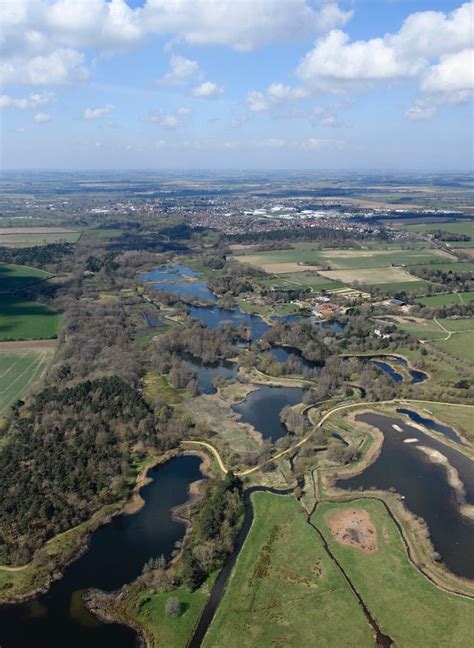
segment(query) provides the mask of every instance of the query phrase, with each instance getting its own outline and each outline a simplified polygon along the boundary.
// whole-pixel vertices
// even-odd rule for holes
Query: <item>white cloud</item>
[[[421,91],[428,93],[453,93],[474,90],[474,49],[465,49],[459,52],[442,56],[440,61],[437,65],[433,65],[421,82]]]
[[[35,123],[41,124],[49,122],[51,120],[51,116],[48,113],[40,112],[35,115],[33,119]]]
[[[186,124],[192,113],[191,109],[184,107],[179,107],[175,114],[166,114],[162,109],[157,110],[150,114],[149,119],[152,122],[157,124],[161,127],[166,129],[173,130]]]
[[[325,2],[321,8],[313,8],[307,0],[257,0],[247,1],[225,0],[173,0],[147,0],[146,4],[139,12],[148,29],[159,34],[173,34],[191,44],[198,45],[224,45],[240,51],[248,51],[271,42],[286,42],[305,38],[332,28],[343,26],[349,19],[353,13],[341,11],[336,2]]]
[[[436,107],[425,104],[422,102],[417,102],[414,106],[408,109],[405,114],[408,119],[412,121],[417,121],[429,119],[434,115],[436,111]]]
[[[193,89],[193,95],[197,97],[212,98],[218,97],[223,94],[224,90],[222,86],[210,81],[205,81]]]
[[[326,36],[319,40],[313,50],[308,53],[298,66],[297,73],[300,78],[309,83],[340,82],[354,81],[361,82],[384,80],[415,76],[420,72],[423,66],[423,60],[418,58],[412,59],[402,57],[385,39],[377,38],[366,41],[349,42],[349,36],[340,30],[333,30]]]
[[[0,95],[0,108],[30,109],[49,103],[54,98],[55,94],[51,92],[43,92],[45,93],[31,94],[27,97],[21,98],[14,98],[7,95]]]
[[[108,114],[115,109],[112,104],[108,104],[102,107],[92,108],[86,108],[84,112],[84,119],[90,120],[93,119],[97,119],[102,117]]]
[[[305,88],[288,86],[280,83],[273,83],[264,91],[252,91],[247,94],[247,104],[250,110],[254,112],[262,112],[270,109],[279,104],[289,101],[294,101],[305,97],[309,94]]]
[[[268,43],[298,40],[344,25],[352,13],[342,11],[335,2],[322,0],[323,5],[315,9],[308,0],[256,0],[240,2],[233,0],[146,0],[141,7],[131,8],[124,0],[61,0],[12,0],[2,4],[2,34],[0,38],[0,55],[3,62],[0,68],[4,83],[37,84],[56,84],[83,81],[89,76],[82,48],[102,52],[117,52],[141,45],[154,35],[170,35],[185,42],[198,45],[222,45],[238,50],[251,50]],[[187,74],[193,62],[182,57],[169,78],[179,78],[181,72]]]
[[[0,65],[0,76],[3,84],[48,85],[65,84],[84,81],[89,77],[89,73],[84,64],[85,58],[82,53],[69,49],[58,49],[44,55],[30,57],[24,56],[16,56],[9,58],[4,58]]]
[[[170,60],[170,70],[158,83],[180,84],[188,82],[193,79],[202,77],[199,65],[197,61],[178,55],[173,55]]]
[[[314,46],[301,61],[296,72],[310,93],[323,92],[361,91],[378,83],[399,82],[415,79],[424,98],[419,100],[405,114],[411,120],[426,119],[434,115],[440,105],[452,105],[468,100],[474,87],[474,59],[472,47],[474,16],[474,2],[466,2],[450,13],[430,11],[416,12],[407,17],[397,32],[370,39],[351,42],[348,35],[340,30],[332,30],[317,40]],[[252,110],[268,110],[269,104],[264,93],[255,93],[249,97]],[[326,125],[330,125],[334,118],[320,114]]]

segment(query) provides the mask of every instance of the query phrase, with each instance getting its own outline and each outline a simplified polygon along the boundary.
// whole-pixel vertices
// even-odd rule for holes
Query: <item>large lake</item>
[[[88,551],[66,569],[62,579],[53,584],[47,593],[25,603],[0,606],[0,648],[133,648],[136,644],[136,633],[123,625],[102,623],[87,611],[82,602],[81,596],[84,590],[92,587],[112,591],[132,581],[140,574],[145,563],[151,558],[156,558],[163,554],[169,560],[176,542],[184,536],[185,530],[184,524],[173,519],[172,508],[187,502],[190,483],[203,478],[200,469],[201,459],[196,456],[179,456],[149,471],[148,475],[153,481],[139,491],[145,503],[142,509],[131,515],[119,515],[93,533]]]

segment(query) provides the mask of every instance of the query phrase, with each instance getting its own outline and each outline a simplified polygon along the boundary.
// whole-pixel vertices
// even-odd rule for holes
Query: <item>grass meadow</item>
[[[346,646],[369,646],[373,644],[371,632],[362,611],[339,571],[329,558],[316,532],[308,524],[294,497],[273,495],[268,493],[253,493],[252,500],[255,512],[254,522],[236,563],[225,594],[203,643],[203,648],[222,648],[224,636],[226,648],[244,648],[284,646],[318,646],[323,647]]]
[[[471,645],[474,634],[474,601],[443,592],[417,571],[408,558],[398,530],[381,503],[376,501],[360,500],[347,504],[322,503],[318,508],[314,520],[322,531],[332,550],[380,625],[383,632],[390,635],[397,646],[421,646],[425,648],[463,646]],[[375,553],[364,553],[359,549],[340,544],[332,536],[326,522],[326,515],[345,508],[366,509],[377,531],[378,549]]]
[[[21,340],[50,339],[56,337],[59,323],[59,314],[51,308],[43,304],[34,302],[20,298],[10,294],[0,294],[0,341],[13,340]]]
[[[50,274],[38,269],[25,266],[6,264],[0,264],[0,293],[4,293],[20,289],[46,279],[51,276]]]

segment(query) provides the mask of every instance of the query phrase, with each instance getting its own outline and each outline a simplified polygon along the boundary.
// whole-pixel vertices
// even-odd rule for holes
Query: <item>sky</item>
[[[0,0],[1,21],[0,48],[0,163],[3,169],[271,169],[464,171],[473,169],[474,3],[433,0],[317,0]]]

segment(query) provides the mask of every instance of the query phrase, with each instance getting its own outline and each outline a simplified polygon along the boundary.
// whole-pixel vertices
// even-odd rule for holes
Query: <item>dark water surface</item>
[[[191,280],[199,274],[184,265],[180,264],[172,264],[158,267],[149,272],[140,275],[140,279],[151,282],[156,289],[170,292],[182,297],[192,297],[213,302],[217,301],[216,295],[210,291],[205,281]]]
[[[173,520],[171,509],[187,501],[189,487],[192,482],[203,478],[199,468],[202,460],[196,456],[179,456],[147,472],[153,481],[140,491],[146,505],[133,515],[120,515],[92,534],[89,551],[65,570],[63,578],[51,586],[49,592],[25,603],[0,607],[0,648],[107,648],[133,648],[136,644],[136,635],[133,630],[118,624],[106,624],[99,621],[86,610],[82,603],[81,595],[84,590],[91,587],[112,591],[131,581],[141,573],[143,566],[149,559],[158,557],[162,554],[169,558],[176,542],[183,537],[185,530],[183,523]]]
[[[199,320],[213,330],[219,326],[230,325],[237,327],[243,324],[250,330],[252,339],[254,341],[260,338],[270,327],[262,318],[257,315],[245,313],[238,308],[231,310],[226,309],[216,306],[208,307],[190,306],[189,312],[190,316]]]
[[[432,463],[416,445],[420,445],[434,449],[445,456],[457,471],[464,485],[467,504],[474,504],[474,463],[459,452],[432,438],[400,419],[373,413],[357,415],[357,419],[381,430],[384,436],[383,446],[379,458],[359,475],[336,482],[339,488],[356,490],[360,487],[365,490],[373,487],[383,490],[393,488],[405,497],[405,504],[410,511],[426,520],[434,547],[449,570],[456,574],[474,580],[474,521],[461,514],[455,491],[449,484],[445,467]],[[406,438],[417,438],[419,443],[403,443]],[[399,432],[392,427],[394,423],[404,431]]]
[[[254,391],[249,393],[243,402],[233,406],[232,409],[240,415],[243,422],[253,425],[256,430],[262,434],[263,438],[275,441],[289,432],[280,420],[280,412],[286,405],[293,406],[302,401],[304,391],[302,388],[290,387],[279,387],[261,386]]]
[[[462,441],[456,432],[453,428],[444,424],[437,423],[433,419],[421,416],[418,412],[409,409],[399,408],[397,412],[407,415],[411,420],[432,430],[440,433],[449,439],[461,445],[469,445]]]
[[[187,353],[183,353],[182,356],[188,366],[196,372],[196,378],[198,383],[199,389],[202,394],[214,394],[216,390],[213,384],[213,380],[219,377],[225,379],[234,378],[239,370],[239,364],[223,360],[212,363],[205,363],[200,359],[193,356]]]

